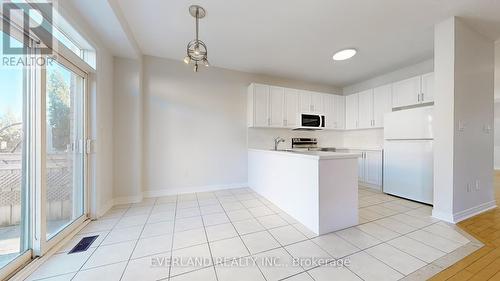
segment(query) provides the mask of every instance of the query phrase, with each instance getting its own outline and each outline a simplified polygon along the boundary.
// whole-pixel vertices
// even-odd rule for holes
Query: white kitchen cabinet
[[[418,76],[407,79],[393,83],[392,102],[394,108],[408,106],[420,103],[421,85],[421,78],[422,77]]]
[[[371,89],[359,93],[358,96],[358,128],[369,128],[373,127],[373,90]]]
[[[248,116],[248,127],[268,127],[270,122],[269,111],[269,86],[265,85],[257,84],[251,84],[248,89],[248,100],[247,104]]]
[[[284,97],[285,93],[285,89],[281,87],[269,86],[269,127],[275,127],[279,128],[284,126],[284,113],[285,99]]]
[[[344,129],[345,127],[345,97],[343,96],[338,95],[334,95],[334,102],[335,120],[334,125],[335,129]]]
[[[324,113],[323,96],[328,94],[317,93],[311,92],[311,108],[313,113],[318,113],[322,114]]]
[[[358,127],[358,94],[353,94],[345,97],[345,128],[348,129],[357,129]]]
[[[422,75],[421,80],[421,92],[422,92],[420,101],[423,103],[427,103],[435,101],[434,100],[434,72],[433,72]]]
[[[311,96],[310,92],[301,90],[300,92],[299,90],[299,104],[300,112],[303,113],[308,113],[312,112],[312,105]]]
[[[285,94],[284,96],[285,100],[284,127],[289,128],[294,128],[298,126],[299,125],[298,121],[299,107],[299,90],[285,88]]]
[[[302,113],[323,113],[323,96],[324,94],[314,92],[306,91],[300,91],[300,109]]]
[[[363,182],[369,185],[374,187],[378,187],[382,186],[382,162],[383,160],[381,151],[364,151],[364,173]]]
[[[323,103],[325,119],[325,128],[328,129],[335,129],[336,116],[335,107],[335,96],[333,95],[326,95],[326,93],[323,97]]]
[[[384,126],[384,115],[387,113],[392,111],[392,85],[388,84],[390,85],[386,85],[378,87],[373,90],[373,123],[372,127],[381,128]]]

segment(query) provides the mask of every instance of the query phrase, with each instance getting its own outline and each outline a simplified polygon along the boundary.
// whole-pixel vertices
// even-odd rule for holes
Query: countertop
[[[314,151],[297,151],[283,150],[279,150],[253,149],[249,149],[249,151],[263,152],[266,153],[280,154],[285,156],[294,157],[300,157],[319,160],[336,159],[346,159],[357,158],[361,157],[361,153],[352,153],[336,152]]]
[[[348,146],[346,147],[335,147],[336,149],[341,150],[360,150],[377,151],[382,151],[383,149],[383,147],[372,147],[354,146]]]

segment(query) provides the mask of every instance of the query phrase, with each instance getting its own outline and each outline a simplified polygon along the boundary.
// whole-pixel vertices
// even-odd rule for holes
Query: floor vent
[[[68,254],[78,253],[79,252],[83,252],[87,250],[96,239],[97,239],[98,235],[94,236],[90,236],[82,238],[73,248]]]

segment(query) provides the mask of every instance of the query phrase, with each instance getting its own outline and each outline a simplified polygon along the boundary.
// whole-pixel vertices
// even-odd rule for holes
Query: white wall
[[[494,144],[495,142],[494,151],[494,163],[495,169],[500,170],[500,41],[497,41],[495,45],[495,80],[494,84],[495,94],[495,114],[494,125],[495,131]]]
[[[279,149],[291,148],[291,139],[303,137],[306,138],[317,138],[319,147],[344,147],[343,138],[343,131],[295,131],[288,129],[262,128],[248,128],[248,148],[269,149],[274,148],[274,138],[279,136],[285,139],[285,142],[279,144]]]
[[[247,146],[246,103],[247,87],[252,82],[263,83],[322,92],[340,92],[338,89],[331,87],[223,69],[213,67],[209,69],[200,68],[200,72],[194,74],[191,67],[177,61],[146,56],[143,60],[144,66],[144,190],[146,196],[183,192],[190,192],[225,187],[246,186],[247,178]],[[269,133],[271,140],[275,133]]]
[[[434,127],[435,139],[434,144],[434,205],[433,216],[452,222],[456,222],[494,206],[493,183],[493,132],[488,132],[484,126],[493,126],[494,68],[494,43],[470,28],[457,18],[452,18],[437,25],[435,33],[435,77],[436,85]]]
[[[96,35],[92,29],[81,17],[74,7],[68,1],[59,1],[59,11],[72,26],[87,40],[91,43],[96,50],[97,56],[96,72],[91,74],[89,78],[90,85],[90,114],[93,118],[90,122],[90,137],[94,140],[93,153],[89,156],[91,179],[90,188],[91,216],[100,216],[112,206],[113,202],[113,57],[109,51]]]
[[[114,173],[114,184],[113,193],[115,204],[138,201],[142,200],[142,108],[141,71],[141,64],[139,60],[136,60],[114,57],[114,95],[113,99],[114,107],[113,129],[114,139],[113,154],[114,163],[113,167]]]

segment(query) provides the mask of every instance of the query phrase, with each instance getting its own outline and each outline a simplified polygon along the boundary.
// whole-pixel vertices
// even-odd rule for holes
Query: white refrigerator
[[[384,115],[384,150],[383,191],[386,193],[428,204],[433,204],[433,132],[432,128],[433,116],[433,106],[422,107],[391,112]]]

